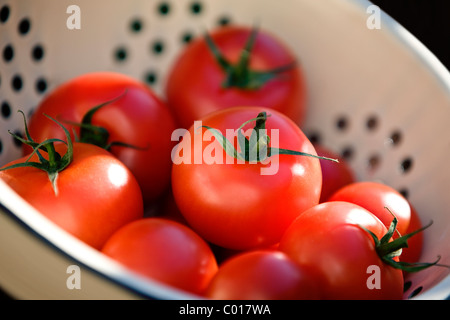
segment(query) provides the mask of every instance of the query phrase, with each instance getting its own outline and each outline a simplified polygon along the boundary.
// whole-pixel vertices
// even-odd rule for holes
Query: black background
[[[389,15],[402,25],[419,40],[450,70],[450,0],[372,0],[371,2],[378,6]]]

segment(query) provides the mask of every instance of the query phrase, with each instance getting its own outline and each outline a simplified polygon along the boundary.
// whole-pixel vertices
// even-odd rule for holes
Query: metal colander
[[[450,264],[450,198],[447,193],[450,187],[450,171],[446,166],[450,153],[450,75],[440,62],[411,34],[382,12],[378,27],[371,27],[369,19],[375,18],[370,2],[363,0],[282,0],[176,0],[124,1],[88,0],[0,0],[0,129],[0,166],[20,156],[20,148],[7,131],[20,133],[23,127],[22,118],[16,114],[19,109],[30,114],[46,94],[66,80],[86,72],[102,70],[112,70],[130,75],[147,83],[157,93],[163,96],[166,76],[176,56],[187,43],[205,31],[227,23],[252,25],[256,22],[286,42],[296,53],[303,69],[308,89],[308,114],[303,129],[307,134],[345,157],[361,180],[378,180],[393,186],[408,198],[418,211],[423,222],[434,221],[433,226],[425,231],[423,261],[433,261],[440,254],[442,264]],[[51,224],[0,181],[0,286],[17,298],[183,298],[189,295],[137,276],[73,238]],[[405,297],[444,299],[450,295],[449,269],[434,267],[413,275],[409,279]],[[66,286],[68,265],[79,265],[83,275],[82,290],[69,290]]]

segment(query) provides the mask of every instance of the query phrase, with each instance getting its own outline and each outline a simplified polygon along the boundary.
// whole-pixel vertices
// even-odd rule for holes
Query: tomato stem
[[[32,147],[33,151],[25,161],[25,162],[15,164],[1,168],[0,171],[23,167],[33,167],[47,172],[49,179],[50,180],[54,191],[57,196],[58,193],[57,184],[56,184],[58,173],[65,169],[72,161],[73,157],[73,145],[68,131],[61,123],[46,114],[45,116],[55,122],[63,129],[66,136],[67,142],[60,139],[48,139],[40,143],[35,142],[31,137],[29,133],[25,115],[20,109],[19,111],[22,115],[24,120],[26,139],[23,138],[9,131],[12,136],[23,143]],[[63,157],[55,150],[54,144],[55,142],[67,144],[67,150]],[[37,154],[39,162],[33,162],[29,161],[34,154]],[[44,158],[40,152],[40,150],[46,152],[48,155],[48,160]]]
[[[107,129],[100,126],[94,125],[92,123],[92,119],[95,113],[102,108],[115,102],[124,96],[128,92],[125,89],[125,92],[115,98],[95,106],[88,111],[83,117],[81,123],[77,123],[64,120],[64,122],[72,125],[80,127],[80,136],[75,138],[79,142],[93,144],[109,151],[110,151],[112,146],[117,146],[126,147],[143,150],[149,147],[140,147],[130,144],[123,142],[118,141],[114,141],[110,142],[109,139],[110,135]]]
[[[294,68],[298,62],[294,61],[286,65],[265,71],[261,71],[251,70],[249,66],[251,54],[258,32],[258,28],[254,27],[251,32],[249,37],[242,51],[239,59],[236,64],[232,64],[221,52],[208,33],[205,34],[205,41],[216,61],[225,73],[225,79],[222,84],[222,87],[226,88],[235,87],[248,90],[255,90],[259,89],[270,80],[277,77],[280,74]]]
[[[432,266],[438,266],[450,268],[450,266],[439,264],[440,256],[433,262],[429,263],[419,263],[421,262],[412,263],[399,261],[395,261],[394,258],[401,256],[402,249],[408,247],[407,240],[418,233],[426,229],[432,225],[432,221],[427,225],[408,234],[399,237],[391,241],[394,233],[398,232],[397,229],[398,220],[389,208],[385,207],[394,217],[386,234],[380,239],[372,232],[363,226],[359,226],[371,235],[375,243],[377,253],[383,262],[394,268],[409,272],[417,272]]]
[[[256,118],[253,118],[244,122],[237,130],[237,138],[240,149],[239,153],[231,142],[217,129],[203,125],[202,127],[210,131],[213,135],[220,143],[225,152],[236,159],[248,162],[260,162],[272,156],[281,154],[307,156],[315,158],[327,160],[335,162],[339,162],[339,160],[298,151],[290,150],[289,149],[275,148],[270,146],[270,138],[267,134],[266,125],[267,117],[271,116],[264,111],[259,113]],[[242,130],[244,126],[253,121],[256,122],[249,139],[243,134]]]

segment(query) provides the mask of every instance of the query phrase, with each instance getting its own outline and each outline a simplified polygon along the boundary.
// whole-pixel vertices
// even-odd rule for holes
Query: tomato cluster
[[[113,72],[96,72],[80,75],[54,89],[39,105],[25,127],[25,138],[16,137],[24,142],[23,157],[3,167],[0,176],[27,201],[55,223],[93,247],[142,275],[180,289],[212,299],[402,299],[404,273],[429,266],[417,263],[421,254],[422,237],[412,238],[405,259],[400,253],[410,236],[404,235],[423,228],[416,212],[405,198],[391,187],[378,182],[359,182],[343,159],[323,146],[312,144],[300,127],[306,112],[306,90],[302,72],[293,52],[273,35],[255,28],[228,26],[196,39],[185,48],[169,74],[164,98],[158,96],[147,86],[128,76]]]

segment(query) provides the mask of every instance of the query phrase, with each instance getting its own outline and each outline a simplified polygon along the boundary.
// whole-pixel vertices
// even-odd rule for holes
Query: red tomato
[[[329,198],[329,201],[348,201],[360,205],[375,215],[388,227],[392,221],[393,217],[389,210],[395,215],[398,220],[398,224],[397,229],[403,236],[406,232],[410,223],[411,213],[411,209],[409,203],[401,194],[391,187],[382,183],[365,181],[350,184],[340,189]]]
[[[249,50],[248,67],[238,70],[232,66],[242,65],[242,54],[253,32],[250,28],[237,26],[227,26],[215,30],[210,37],[228,64],[227,71],[220,65],[203,37],[193,40],[184,50],[175,62],[169,75],[166,90],[167,101],[180,125],[185,128],[189,128],[195,120],[199,120],[208,113],[225,108],[237,106],[260,106],[273,109],[285,114],[298,123],[302,122],[306,107],[305,98],[306,94],[305,83],[299,63],[293,64],[297,59],[292,51],[273,35],[260,29],[256,36],[253,47]],[[260,86],[255,86],[255,76],[264,78],[268,71],[289,65],[293,67],[266,79]]]
[[[322,179],[323,177],[322,186],[321,196],[319,202],[324,202],[335,192],[341,188],[351,183],[355,182],[355,177],[353,172],[346,161],[341,157],[329,149],[322,145],[315,144],[314,146],[318,155],[329,158],[338,159],[340,163],[336,163],[325,159],[320,159],[320,162],[322,170]]]
[[[103,247],[102,252],[139,274],[189,292],[197,294],[203,293],[210,281],[217,271],[218,267],[214,256],[207,243],[188,227],[179,223],[170,220],[158,218],[144,218],[126,225],[115,233]]]
[[[87,112],[98,105],[114,100],[97,111],[92,118],[92,124],[106,129],[110,136],[105,143],[120,142],[129,144],[140,148],[135,148],[113,145],[109,150],[123,162],[132,172],[140,184],[145,202],[151,202],[161,195],[169,186],[171,166],[170,152],[173,146],[170,136],[175,127],[173,119],[166,106],[147,86],[128,76],[122,74],[110,72],[93,72],[76,77],[64,83],[52,91],[39,105],[29,121],[29,132],[36,141],[41,141],[50,137],[65,139],[61,129],[56,123],[49,121],[43,114],[49,115],[63,123],[70,132],[74,129],[80,137],[80,128],[71,123],[80,123]],[[23,153],[29,153],[30,149],[26,146]]]
[[[402,253],[399,259],[404,262],[414,263],[419,262],[422,253],[424,237],[423,232],[420,232],[415,234],[415,235],[408,239],[408,247],[402,249]],[[406,232],[408,234],[420,229],[424,227],[423,226],[419,216],[416,210],[413,206],[409,206],[411,207],[411,217],[409,226]]]
[[[285,254],[279,251],[258,250],[256,251],[250,251],[240,254],[229,259],[220,266],[219,270],[211,282],[206,292],[205,296],[212,299],[229,300],[292,300],[296,299],[307,300],[320,299],[319,286],[319,282],[316,280],[314,271],[309,268],[298,265]]]
[[[180,211],[194,230],[211,243],[227,248],[241,250],[259,247],[267,247],[278,242],[287,227],[303,211],[317,204],[320,196],[322,178],[319,160],[313,157],[282,154],[269,156],[264,162],[254,162],[237,160],[225,152],[219,140],[212,138],[210,129],[193,126],[184,135],[173,155],[172,188],[174,197]],[[315,155],[314,147],[295,123],[287,117],[272,109],[265,124],[267,134],[271,137],[269,147],[300,151]],[[222,110],[203,118],[202,124],[220,130],[224,135],[228,128],[234,132],[246,121],[254,118],[265,109],[256,107],[236,107]],[[253,128],[254,120],[243,127],[244,132]],[[228,141],[234,141],[232,136]]]
[[[130,222],[143,217],[143,202],[140,188],[136,180],[129,170],[115,157],[107,151],[94,145],[82,143],[73,143],[73,160],[63,171],[59,172],[56,182],[57,190],[56,194],[48,175],[45,171],[32,167],[24,167],[9,169],[0,172],[0,177],[25,200],[52,221],[73,235],[95,248],[100,249],[108,238],[120,227]],[[65,154],[67,149],[66,144],[56,144],[55,149],[61,155]],[[24,162],[29,156],[10,162],[6,166]],[[35,153],[29,161],[33,162],[38,161],[38,157]],[[42,152],[42,155],[48,159],[47,154]]]
[[[387,264],[381,259],[376,250],[375,242],[371,236],[363,227],[371,231],[380,239],[386,234],[387,229],[373,214],[361,207],[351,203],[338,201],[322,203],[303,213],[293,222],[280,241],[279,249],[284,252],[296,262],[313,268],[323,275],[320,286],[324,299],[401,299],[403,292],[403,276],[402,271]]]

